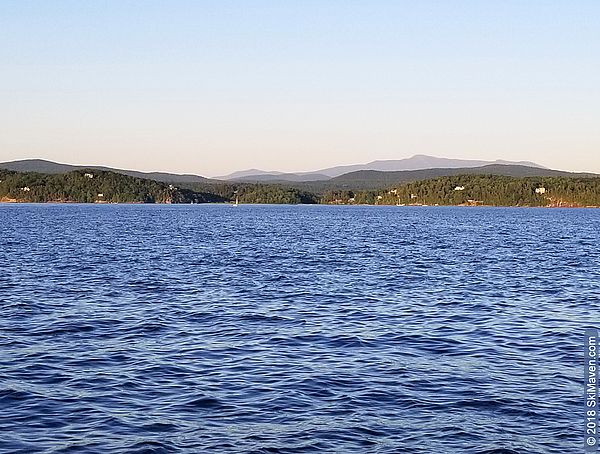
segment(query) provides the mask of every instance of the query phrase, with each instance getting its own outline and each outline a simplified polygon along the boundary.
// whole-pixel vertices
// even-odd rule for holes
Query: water
[[[95,453],[287,453],[310,452],[387,453],[577,453],[582,451],[583,327],[597,324],[600,292],[600,210],[289,206],[178,206],[0,205],[0,452]]]

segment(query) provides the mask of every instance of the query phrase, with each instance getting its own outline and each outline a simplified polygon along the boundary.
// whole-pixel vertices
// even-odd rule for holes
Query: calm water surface
[[[578,453],[582,451],[583,327],[597,324],[600,305],[600,210],[289,206],[166,206],[0,205],[0,453],[295,453],[304,452],[480,454]]]

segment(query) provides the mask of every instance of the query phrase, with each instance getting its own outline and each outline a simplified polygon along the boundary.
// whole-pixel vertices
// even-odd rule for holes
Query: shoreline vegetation
[[[255,183],[238,183],[219,181],[203,183],[169,183],[95,169],[86,169],[57,174],[0,170],[0,203],[146,203],[169,204],[232,203],[237,197],[242,204],[314,204],[347,205],[446,206],[548,207],[600,208],[600,177],[516,177],[487,174],[469,174],[438,177],[409,182],[405,182],[378,189],[351,187],[314,191],[309,184]]]

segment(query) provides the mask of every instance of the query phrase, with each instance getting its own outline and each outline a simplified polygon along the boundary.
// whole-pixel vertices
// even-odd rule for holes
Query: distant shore
[[[312,188],[309,183],[266,184],[262,183],[222,182],[178,184],[134,177],[114,172],[95,169],[79,170],[62,174],[48,174],[0,170],[0,203],[131,203],[142,204],[146,203],[175,204],[228,203],[237,200],[241,204],[303,204],[384,206],[475,206],[573,208],[600,208],[600,177],[516,177],[490,174],[484,175],[467,174],[447,176],[387,185],[376,189],[368,189],[368,185],[356,180],[352,185],[344,183],[321,188]]]
[[[530,208],[553,209],[563,208],[574,209],[588,209],[592,208],[596,209],[600,207],[595,205],[590,206],[569,204],[561,205],[548,205],[544,206],[528,205],[490,205],[482,204],[472,205],[466,204],[446,205],[408,204],[399,206],[391,204],[350,204],[328,203],[303,204],[295,203],[244,203],[237,206],[265,206],[269,205],[290,206],[326,206],[349,207],[385,207],[408,208],[446,208],[450,207],[469,208]],[[236,206],[232,203],[222,202],[186,203],[150,202],[151,203],[142,202],[110,202],[106,201],[86,202],[58,200],[53,201],[35,202],[30,201],[5,198],[0,198],[0,204],[26,204],[41,205],[58,204],[73,205],[77,204],[84,205],[176,205],[180,206],[189,205],[217,205]]]

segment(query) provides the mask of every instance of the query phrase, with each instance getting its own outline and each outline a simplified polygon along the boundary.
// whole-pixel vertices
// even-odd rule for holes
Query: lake
[[[600,210],[513,208],[200,205],[0,205],[0,453],[98,453],[297,453],[301,452],[534,454],[582,452],[583,442],[583,328],[597,324],[600,305]]]

